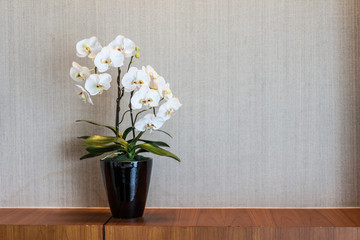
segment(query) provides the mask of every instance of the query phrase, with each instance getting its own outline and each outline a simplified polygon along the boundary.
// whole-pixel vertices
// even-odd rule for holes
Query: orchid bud
[[[135,49],[136,51],[140,51],[140,47],[138,46],[136,46]]]
[[[135,56],[135,58],[140,58],[140,53],[136,53]]]

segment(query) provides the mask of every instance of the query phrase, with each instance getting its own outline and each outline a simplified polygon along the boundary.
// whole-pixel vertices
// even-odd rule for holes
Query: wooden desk
[[[360,208],[346,209],[146,209],[144,217],[132,220],[111,219],[109,209],[90,208],[84,209],[0,209],[0,240],[110,240],[212,240],[237,240],[241,239],[258,240],[355,240],[360,239]]]
[[[147,209],[143,218],[135,220],[126,220],[112,219],[105,225],[105,235],[107,240],[112,240],[119,239],[126,240],[135,239],[158,240],[162,239],[171,240],[235,240],[243,239],[260,240],[316,240],[320,239],[329,240],[355,240],[360,239],[360,209]]]
[[[74,209],[61,209],[0,209],[0,239],[3,240],[99,240],[103,239],[103,227],[105,222],[109,219],[111,215],[109,209],[82,208]]]

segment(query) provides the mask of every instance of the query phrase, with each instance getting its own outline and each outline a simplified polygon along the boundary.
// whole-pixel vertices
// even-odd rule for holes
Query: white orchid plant
[[[107,155],[101,159],[111,158],[120,161],[129,161],[141,158],[140,153],[149,152],[157,155],[170,157],[178,161],[181,161],[176,155],[164,149],[164,147],[170,147],[167,143],[160,141],[154,141],[141,138],[145,132],[151,132],[155,131],[164,133],[172,137],[168,133],[160,129],[163,125],[181,106],[180,100],[173,95],[169,85],[150,65],[144,66],[140,69],[130,66],[134,62],[134,58],[140,58],[140,48],[131,40],[119,34],[108,46],[102,47],[97,38],[93,37],[79,41],[76,45],[77,56],[83,58],[89,57],[93,62],[94,68],[90,69],[73,61],[70,71],[71,78],[76,82],[75,87],[76,94],[85,102],[93,104],[91,97],[102,94],[105,91],[109,90],[111,86],[112,76],[105,72],[113,68],[117,68],[117,90],[115,126],[102,125],[89,120],[77,120],[77,122],[84,122],[99,126],[108,128],[113,132],[114,136],[104,136],[96,135],[79,137],[84,140],[83,143],[88,153],[79,159],[83,159],[95,157],[105,154]],[[130,94],[128,109],[122,112],[122,116],[120,120],[121,110],[121,101],[125,92]],[[123,121],[126,114],[130,114],[131,125],[122,132],[119,127]],[[127,72],[121,78],[122,68],[127,60]]]

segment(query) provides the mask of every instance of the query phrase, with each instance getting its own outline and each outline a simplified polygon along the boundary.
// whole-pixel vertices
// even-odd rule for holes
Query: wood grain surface
[[[0,209],[0,239],[3,240],[99,240],[103,239],[103,225],[111,216],[108,209]]]
[[[35,239],[40,240],[98,240],[102,239],[109,240],[134,240],[138,239],[155,240],[233,240],[238,239],[263,240],[355,240],[360,239],[360,209],[356,208],[350,209],[146,209],[144,217],[132,220],[116,219],[110,218],[109,209],[0,209],[0,239],[13,240]]]
[[[224,239],[228,240],[243,239],[306,240],[318,239],[347,240],[352,240],[359,239],[360,235],[358,235],[360,224],[360,209],[354,209],[147,209],[143,218],[132,220],[112,219],[105,225],[105,235],[107,240],[124,239],[139,239],[156,240],[160,239],[173,240],[207,240]]]

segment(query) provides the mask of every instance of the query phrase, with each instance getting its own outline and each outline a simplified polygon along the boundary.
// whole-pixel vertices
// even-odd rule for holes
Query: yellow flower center
[[[139,101],[141,102],[139,103],[146,104],[150,102],[153,102],[153,99],[144,99]]]
[[[111,63],[111,59],[103,59],[101,62],[103,63],[101,64],[105,64],[110,65]]]
[[[164,91],[164,93],[168,95],[172,93],[170,89],[165,88]]]
[[[146,129],[149,130],[153,128],[154,126],[155,125],[151,123],[150,125],[149,122],[146,126]]]
[[[90,46],[87,44],[84,45],[84,50],[90,54],[91,53]]]
[[[80,79],[85,80],[83,74],[79,73],[74,77],[78,78],[82,78]]]
[[[124,47],[120,45],[121,46],[116,47],[115,49],[121,52],[124,50]]]
[[[131,83],[138,85],[142,85],[145,83],[141,80],[137,81],[135,80]]]
[[[77,94],[80,96],[85,102],[87,97],[82,91]]]
[[[100,95],[103,91],[103,86],[101,84],[97,84],[96,87],[96,89],[99,91]]]
[[[167,111],[167,115],[171,115],[174,111],[174,110],[175,109],[171,108]]]

